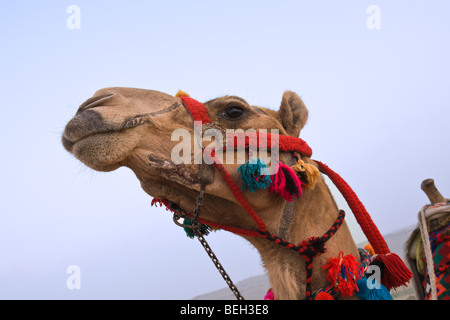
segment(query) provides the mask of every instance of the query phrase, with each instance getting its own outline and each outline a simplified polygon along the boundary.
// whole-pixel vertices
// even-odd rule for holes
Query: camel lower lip
[[[62,143],[64,147],[67,151],[72,152],[75,145],[80,142],[84,140],[89,137],[93,136],[94,135],[99,133],[95,132],[90,134],[89,134],[82,137],[73,141],[69,140],[68,138],[63,135],[62,138]]]
[[[62,143],[64,147],[67,151],[72,152],[74,144],[76,143],[72,142],[64,136],[62,136]]]

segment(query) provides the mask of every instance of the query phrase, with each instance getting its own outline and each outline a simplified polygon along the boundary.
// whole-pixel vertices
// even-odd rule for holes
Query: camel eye
[[[241,117],[244,112],[244,109],[240,107],[234,106],[232,106],[225,110],[224,115],[226,118],[231,119],[236,119],[240,117]]]

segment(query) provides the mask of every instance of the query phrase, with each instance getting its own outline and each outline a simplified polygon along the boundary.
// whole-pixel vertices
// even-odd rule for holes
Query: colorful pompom
[[[275,298],[272,288],[270,288],[267,292],[264,298],[264,300],[275,300]]]
[[[258,158],[252,158],[244,164],[238,168],[238,172],[240,176],[243,183],[243,192],[248,188],[252,193],[259,189],[265,189],[269,187],[271,183],[270,175],[269,177],[266,163],[262,159]]]
[[[315,296],[314,300],[334,300],[334,297],[330,294],[326,292],[320,292]]]
[[[288,166],[279,162],[278,167],[275,173],[272,178],[272,184],[269,189],[270,192],[279,194],[288,201],[290,202],[294,201],[294,198],[300,198],[302,194],[302,186],[303,184],[292,169]]]
[[[355,257],[351,254],[345,256],[342,251],[337,258],[330,258],[327,264],[322,267],[324,270],[328,270],[327,274],[327,278],[331,285],[333,285],[336,293],[340,293],[342,296],[347,297],[354,295],[355,291],[358,291],[357,280],[361,277],[360,273],[360,269],[361,265],[357,262]]]
[[[307,189],[312,189],[314,188],[317,181],[320,176],[320,172],[319,171],[314,165],[306,163],[302,160],[298,159],[296,164],[295,165],[291,167],[303,183],[306,190]]]
[[[201,226],[199,230],[202,235],[207,236],[211,231],[216,230],[205,224],[201,224]],[[193,230],[189,228],[182,228],[184,229],[187,236],[192,239],[195,237],[195,234]],[[191,224],[191,220],[187,219],[184,219],[183,224],[190,226]]]

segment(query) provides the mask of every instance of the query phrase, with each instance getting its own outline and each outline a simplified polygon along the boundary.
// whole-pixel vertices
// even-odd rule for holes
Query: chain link
[[[178,220],[183,216],[181,208],[174,213],[173,220],[175,224],[181,227],[190,229],[194,232],[196,236],[208,255],[223,278],[231,290],[238,300],[245,300],[223,267],[207,242],[200,230],[201,224],[198,220],[199,213],[204,201],[204,191],[202,188],[199,195],[196,200],[196,206],[194,210],[194,214],[192,218],[189,218],[191,222],[190,225],[179,223]]]
[[[223,267],[207,242],[201,233],[198,229],[194,230],[194,231],[199,241],[204,248],[206,252],[225,281],[229,287],[230,289],[238,300],[245,300],[243,296],[240,293],[238,289],[234,284],[229,276]]]

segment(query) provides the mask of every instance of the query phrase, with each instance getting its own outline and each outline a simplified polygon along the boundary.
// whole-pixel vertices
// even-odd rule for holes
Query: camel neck
[[[309,276],[310,285],[309,290],[314,291],[327,285],[326,274],[322,267],[330,257],[337,257],[342,250],[345,254],[352,254],[356,257],[360,256],[346,224],[342,221],[342,226],[326,242],[323,247],[325,252],[314,257],[309,274],[305,270],[310,262],[307,258],[285,246],[280,246],[280,242],[271,242],[266,239],[248,238],[251,243],[256,247],[260,254],[264,265],[267,271],[274,295],[278,299],[304,299],[307,295],[308,287],[307,283]],[[300,245],[307,240],[322,236],[328,232],[334,224],[339,214],[336,204],[322,178],[316,188],[304,193],[302,199],[298,200],[293,207],[290,226],[282,225],[285,221],[280,218],[278,230],[285,232],[287,242]],[[279,213],[278,217],[287,215]]]

